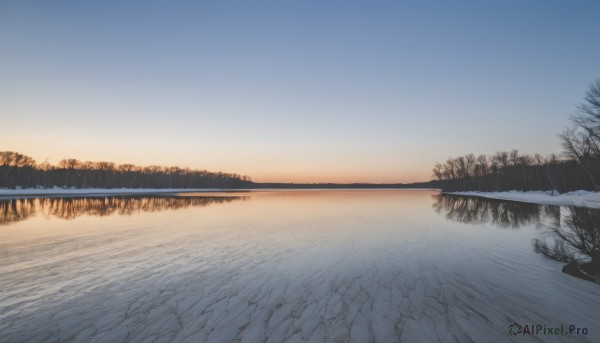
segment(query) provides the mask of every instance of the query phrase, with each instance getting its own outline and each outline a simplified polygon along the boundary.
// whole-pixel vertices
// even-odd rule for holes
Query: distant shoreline
[[[143,195],[158,195],[184,193],[220,193],[243,192],[282,191],[289,190],[300,191],[337,190],[410,190],[439,191],[439,189],[423,188],[331,188],[324,187],[320,188],[255,188],[233,189],[136,189],[76,189],[62,188],[40,189],[0,189],[0,200],[20,198],[45,197],[83,197],[106,196],[117,196],[122,195],[126,196]]]
[[[134,195],[146,195],[202,192],[206,193],[221,192],[243,191],[247,191],[247,189],[75,189],[53,188],[51,189],[21,189],[17,190],[13,189],[0,189],[0,199],[20,198],[31,197],[76,197],[99,196]]]
[[[453,195],[478,197],[492,199],[513,201],[546,205],[569,206],[584,207],[594,209],[600,209],[600,192],[581,191],[578,191],[555,195],[551,195],[551,192],[537,191],[523,192],[519,191],[497,192],[443,192],[443,194]]]

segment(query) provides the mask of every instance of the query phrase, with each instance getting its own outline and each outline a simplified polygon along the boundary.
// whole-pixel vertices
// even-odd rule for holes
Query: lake
[[[600,285],[562,272],[565,261],[551,254],[557,242],[547,230],[571,214],[566,208],[473,198],[442,196],[434,191],[386,190],[298,190],[184,194],[129,197],[34,198],[0,201],[0,342],[363,342],[472,342],[531,341],[600,342]],[[546,332],[561,327],[569,336]],[[522,337],[530,328],[542,330]]]

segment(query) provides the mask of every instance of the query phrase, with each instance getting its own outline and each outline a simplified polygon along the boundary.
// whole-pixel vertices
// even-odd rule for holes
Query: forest
[[[58,187],[87,189],[88,188],[163,188],[193,188],[246,189],[315,189],[319,188],[334,189],[350,188],[355,189],[408,188],[426,188],[431,186],[429,182],[409,184],[337,183],[254,183],[249,176],[176,167],[148,166],[143,167],[131,164],[122,164],[118,165],[112,162],[83,162],[76,159],[63,159],[56,166],[47,162],[39,163],[29,156],[11,151],[0,151],[0,188],[16,189],[33,188],[49,188]]]
[[[600,78],[589,86],[581,104],[576,107],[576,114],[570,117],[570,124],[558,135],[563,149],[560,155],[553,154],[548,156],[521,154],[516,150],[500,152],[490,155],[479,155],[469,154],[449,159],[442,163],[436,163],[433,169],[433,179],[432,184],[444,191],[499,191],[518,190],[523,191],[540,190],[565,192],[577,190],[600,191]]]
[[[50,188],[54,187],[95,188],[244,188],[253,183],[249,177],[233,174],[177,167],[149,166],[144,167],[131,164],[122,164],[118,165],[112,162],[83,162],[76,159],[63,159],[56,166],[47,162],[39,163],[29,156],[11,151],[0,151],[0,188],[14,189],[19,188]]]

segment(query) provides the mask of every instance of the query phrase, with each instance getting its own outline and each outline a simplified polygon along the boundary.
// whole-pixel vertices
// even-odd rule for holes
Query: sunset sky
[[[409,182],[430,180],[433,163],[470,152],[478,154],[514,149],[529,153],[560,153],[558,136],[592,81],[600,76],[599,1],[319,1],[1,1],[0,7],[0,150],[12,150],[55,163],[64,158],[123,163],[172,165],[245,174],[260,182]]]

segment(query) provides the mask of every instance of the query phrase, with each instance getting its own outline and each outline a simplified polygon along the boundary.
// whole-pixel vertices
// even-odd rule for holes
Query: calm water
[[[600,341],[600,285],[560,272],[564,264],[534,250],[534,240],[543,238],[543,230],[569,215],[568,209],[470,198],[441,197],[430,191],[291,191],[195,194],[155,197],[50,198],[0,201],[0,342],[120,342],[236,342],[285,341],[344,342],[402,342]],[[512,322],[551,326],[572,325],[589,330],[586,336],[510,336],[508,327]]]

